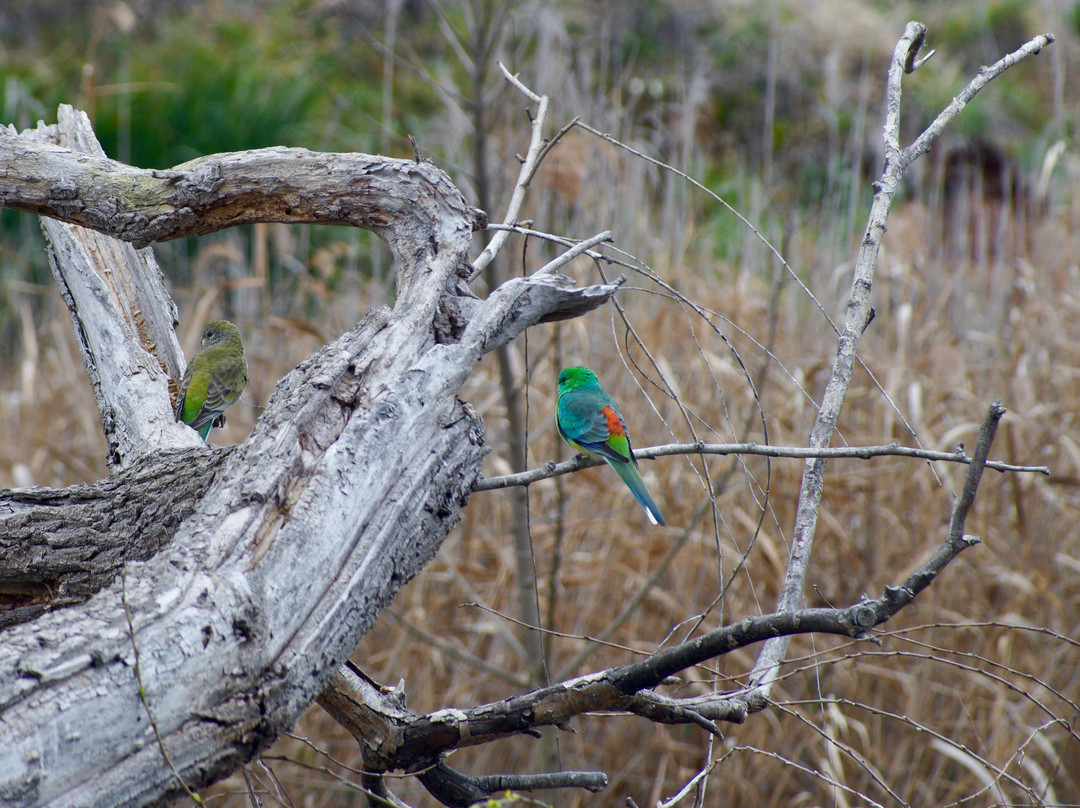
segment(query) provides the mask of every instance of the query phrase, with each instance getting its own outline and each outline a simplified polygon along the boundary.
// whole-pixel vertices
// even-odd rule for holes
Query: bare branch
[[[0,128],[0,163],[4,168],[5,183],[0,188],[0,205],[87,227],[142,248],[157,241],[204,234],[255,221],[349,225],[372,230],[386,237],[388,225],[416,219],[428,227],[438,216],[446,181],[432,163],[353,153],[319,153],[304,149],[278,147],[205,156],[165,170],[139,169],[99,155],[87,155],[18,135],[12,128]],[[480,228],[483,214],[473,209],[471,227]]]
[[[925,37],[925,25],[910,21],[896,47],[889,71],[886,93],[885,162],[881,177],[877,183],[866,230],[857,255],[850,295],[833,365],[810,436],[809,447],[816,449],[825,448],[830,441],[854,370],[859,342],[872,315],[870,296],[876,263],[892,202],[907,167],[921,153],[914,144],[900,154],[898,141],[901,88],[901,77]],[[825,458],[815,458],[807,461],[802,480],[788,564],[778,603],[778,610],[795,609],[801,604],[824,483]],[[763,647],[752,678],[761,695],[767,696],[787,648],[788,640],[781,636]],[[982,72],[957,99],[972,96],[990,80],[1031,52],[1036,52],[1050,40],[1042,35],[999,62],[1000,68]],[[965,104],[954,99],[955,112],[939,116],[942,128]],[[931,128],[924,135],[926,148],[941,130]]]
[[[698,443],[670,444],[633,450],[635,457],[640,460],[676,455],[699,454],[731,455],[738,454],[797,459],[820,458],[830,459],[839,458],[869,459],[885,456],[900,456],[929,461],[939,461],[969,464],[974,460],[961,449],[951,452],[934,451],[902,446],[897,443],[868,446],[837,447],[818,449],[748,443],[724,444]],[[579,455],[568,461],[558,462],[550,461],[542,466],[523,472],[478,479],[472,491],[485,491],[520,485],[528,485],[538,481],[603,464],[603,462]],[[1050,474],[1047,466],[1027,466],[987,460],[983,466],[1000,472]]]
[[[754,689],[729,695],[712,694],[688,699],[674,699],[650,692],[675,674],[729,652],[777,637],[808,633],[822,633],[864,638],[911,602],[958,554],[977,541],[952,541],[951,535],[928,561],[900,586],[889,586],[878,599],[867,599],[845,608],[810,608],[752,617],[724,626],[635,662],[544,687],[494,703],[466,709],[445,709],[422,717],[405,709],[400,694],[387,694],[350,663],[337,673],[318,702],[359,740],[366,770],[377,772],[395,769],[416,770],[437,764],[442,753],[553,725],[565,729],[572,718],[585,712],[630,711],[664,723],[692,723],[718,734],[714,721],[741,722],[752,712],[765,708],[767,701]],[[985,450],[975,457],[973,469],[985,455]]]
[[[604,231],[592,237],[579,242],[562,254],[535,272],[541,275],[555,272],[569,264],[574,258],[587,253],[594,247],[603,242],[611,242],[613,239],[611,231]]]
[[[1008,54],[990,66],[981,68],[977,76],[967,85],[917,138],[914,142],[903,150],[900,169],[901,175],[910,164],[921,155],[929,151],[931,145],[979,91],[1009,68],[1036,54],[1056,40],[1052,33],[1045,33],[1035,37],[1013,52]],[[913,66],[918,67],[932,55],[933,51]],[[909,26],[919,24],[909,22]]]
[[[1007,411],[1000,401],[995,401],[988,410],[980,429],[970,466],[964,482],[960,497],[956,504],[951,518],[949,538],[954,542],[960,540],[968,513],[973,505],[983,470],[987,465],[987,458],[999,421]]]
[[[531,136],[529,149],[522,163],[503,222],[504,228],[508,228],[518,223],[518,217],[529,185],[543,158],[553,145],[572,126],[573,122],[566,127],[551,141],[545,141],[543,131],[546,121],[549,101],[547,97],[537,95],[527,88],[500,63],[499,66],[507,80],[537,106],[537,111],[531,118]],[[472,277],[479,275],[495,257],[509,236],[510,229],[500,229],[481,253],[472,263],[474,268]]]

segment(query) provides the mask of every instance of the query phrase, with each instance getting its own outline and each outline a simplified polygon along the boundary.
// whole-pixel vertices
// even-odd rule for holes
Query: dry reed
[[[948,804],[1070,805],[1080,803],[1080,742],[1074,728],[1080,696],[1080,444],[1080,278],[1075,210],[1066,205],[1026,218],[1025,238],[983,229],[986,222],[1015,219],[1016,211],[972,192],[946,238],[931,225],[946,219],[945,201],[934,197],[905,204],[893,212],[874,291],[877,312],[838,428],[851,445],[895,440],[941,450],[971,443],[987,404],[997,397],[1010,407],[991,455],[1011,462],[1046,464],[1053,477],[987,475],[967,528],[985,542],[963,556],[872,645],[818,637],[795,640],[772,707],[713,742],[699,728],[658,726],[636,717],[585,716],[550,743],[521,737],[454,754],[453,765],[471,773],[536,771],[544,765],[605,770],[612,780],[605,793],[547,796],[561,806],[656,804],[715,760],[707,804],[737,806]],[[825,317],[748,236],[729,246],[708,203],[675,190],[681,181],[576,132],[536,184],[531,213],[551,231],[584,235],[612,226],[621,248],[654,262],[656,273],[710,315],[702,317],[636,273],[619,302],[673,390],[653,384],[661,379],[614,310],[534,331],[513,350],[527,403],[530,463],[568,457],[551,423],[558,367],[588,363],[620,401],[638,447],[675,440],[764,440],[796,446],[805,440],[836,343]],[[705,614],[703,628],[771,609],[784,565],[802,464],[789,460],[666,458],[643,465],[670,527],[654,530],[606,467],[539,483],[530,490],[531,539],[539,576],[535,585],[547,636],[547,670],[553,679],[596,670],[685,637],[689,618]],[[390,685],[404,679],[410,708],[418,712],[495,700],[528,686],[516,617],[516,581],[507,496],[499,491],[475,495],[436,560],[406,588],[352,656],[371,676]],[[301,356],[350,325],[366,307],[390,301],[389,284],[358,279],[368,242],[351,235],[317,250],[287,228],[270,226],[208,240],[195,264],[195,287],[175,290],[185,316],[185,349],[202,322],[226,314],[241,321],[251,369],[250,403],[258,405]],[[902,580],[942,539],[963,467],[884,458],[830,462],[807,598],[811,604],[843,605]],[[55,309],[32,329],[21,366],[4,369],[0,483],[64,485],[103,476],[101,431],[65,316]],[[257,783],[265,805],[362,806],[355,743],[316,708],[284,739],[257,764],[206,793],[210,805],[247,806],[249,783]],[[784,227],[783,248],[800,278],[834,317],[846,291],[854,234],[798,219]],[[484,473],[504,473],[505,418],[494,363],[484,361],[461,393],[484,417],[492,450]],[[692,670],[672,692],[686,695],[734,688],[754,662],[749,649]],[[516,273],[538,267],[551,248],[515,240],[504,251]],[[649,590],[604,647],[577,638],[597,635],[649,583]],[[242,440],[258,410],[236,407],[219,442]],[[663,129],[625,124],[627,139],[649,151]],[[584,91],[556,74],[567,108],[589,104]],[[414,781],[391,786],[411,805],[432,804]],[[506,122],[499,147],[511,155],[521,122]],[[756,179],[743,177],[739,198],[767,197]],[[580,261],[571,271],[583,282],[598,280],[593,267]],[[266,268],[274,261],[297,268],[283,279]],[[679,549],[655,583],[649,580],[678,541]],[[844,211],[849,187],[823,207]],[[644,199],[674,199],[660,216]]]

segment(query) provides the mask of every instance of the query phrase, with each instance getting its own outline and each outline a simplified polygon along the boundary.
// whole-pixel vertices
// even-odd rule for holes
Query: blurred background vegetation
[[[908,18],[926,22],[935,57],[904,82],[904,142],[923,129],[980,68],[1047,30],[1058,42],[989,85],[912,172],[894,209],[873,292],[878,310],[839,429],[847,443],[970,444],[988,402],[1000,397],[1010,409],[993,454],[1013,462],[1049,464],[1052,479],[987,477],[968,529],[986,538],[898,621],[881,649],[827,639],[797,641],[774,708],[710,747],[701,729],[656,727],[638,718],[584,718],[574,736],[515,740],[457,754],[453,764],[473,773],[599,767],[613,778],[605,794],[554,796],[558,805],[649,804],[672,794],[710,760],[722,758],[706,805],[859,805],[836,781],[887,804],[1080,804],[1080,744],[1073,729],[1080,692],[1080,489],[1080,222],[1076,92],[1068,90],[1077,61],[1080,2],[819,0],[598,0],[594,3],[407,0],[233,0],[94,2],[10,0],[0,6],[0,122],[22,129],[53,121],[59,102],[86,109],[109,156],[141,167],[166,168],[204,154],[276,145],[412,156],[408,135],[498,222],[529,135],[524,101],[499,76],[497,60],[552,100],[551,133],[573,117],[697,179],[745,216],[783,255],[821,310],[736,216],[679,177],[575,128],[544,162],[524,212],[540,230],[580,238],[610,227],[638,269],[615,312],[536,331],[503,356],[486,360],[462,393],[484,416],[492,449],[484,473],[510,471],[515,438],[531,464],[566,456],[551,428],[553,378],[562,364],[591,364],[620,400],[639,446],[691,438],[804,443],[836,343],[824,314],[840,314],[881,157],[882,96],[887,62]],[[709,614],[704,627],[771,608],[783,566],[801,465],[666,460],[648,464],[649,482],[673,528],[648,533],[639,512],[603,469],[533,486],[526,504],[540,620],[569,637],[546,636],[540,665],[511,623],[465,602],[519,614],[509,494],[474,495],[460,529],[363,642],[356,661],[391,685],[404,676],[413,710],[480,703],[541,681],[624,661],[627,653],[573,638],[583,634],[646,650],[664,642],[689,615]],[[375,236],[341,228],[259,225],[153,247],[180,309],[182,343],[190,356],[204,322],[226,316],[241,325],[252,371],[249,393],[216,442],[242,441],[279,378],[299,360],[394,295],[387,254]],[[34,217],[0,210],[0,486],[65,485],[106,475],[99,419]],[[829,465],[810,601],[840,605],[902,579],[940,539],[962,470],[890,460]],[[296,729],[309,741],[284,740],[249,774],[271,805],[361,805],[353,742],[314,709]],[[476,289],[541,265],[551,247],[514,240]],[[728,687],[753,664],[748,652],[700,669],[676,693]],[[247,805],[246,782],[237,777],[211,793],[216,805]],[[693,417],[651,383],[661,372]],[[428,801],[409,780],[396,787],[415,805]],[[581,262],[573,274],[594,282],[597,268]],[[614,629],[611,616],[633,602]],[[671,296],[656,278],[699,308]]]

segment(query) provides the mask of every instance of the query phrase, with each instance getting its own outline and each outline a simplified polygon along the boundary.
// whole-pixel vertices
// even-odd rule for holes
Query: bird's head
[[[203,348],[221,344],[234,342],[239,345],[241,341],[239,330],[233,323],[223,320],[208,323],[202,333],[200,342]]]
[[[599,384],[595,373],[588,368],[580,366],[566,368],[561,371],[558,378],[558,383],[560,395],[565,392],[576,389],[589,384]]]

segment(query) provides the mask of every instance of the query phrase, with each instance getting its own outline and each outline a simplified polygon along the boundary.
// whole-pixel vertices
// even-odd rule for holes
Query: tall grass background
[[[620,402],[637,446],[695,439],[804,445],[837,342],[828,318],[841,318],[880,154],[881,101],[886,64],[906,18],[926,21],[937,56],[904,83],[904,135],[909,138],[985,64],[1045,29],[1059,36],[1053,47],[989,85],[917,169],[894,207],[874,282],[875,319],[866,333],[835,443],[970,447],[987,405],[998,398],[1009,408],[991,455],[1010,462],[1049,465],[1053,476],[986,474],[967,531],[983,537],[873,643],[796,637],[770,708],[713,740],[697,726],[666,727],[632,716],[583,716],[567,731],[458,751],[450,763],[469,773],[601,768],[612,780],[603,794],[536,795],[558,805],[656,804],[714,762],[705,805],[1080,805],[1080,648],[1080,425],[1080,251],[1075,99],[1066,91],[1077,48],[1074,8],[1064,3],[877,4],[838,0],[778,3],[512,3],[421,4],[406,5],[398,18],[376,4],[206,4],[202,15],[135,4],[94,5],[82,34],[41,7],[15,5],[6,20],[29,35],[24,47],[6,41],[5,120],[26,127],[68,100],[90,109],[107,152],[140,165],[166,167],[200,153],[277,144],[409,154],[408,131],[473,200],[485,185],[477,175],[476,88],[486,97],[480,147],[489,166],[490,217],[499,220],[529,134],[524,101],[498,78],[496,58],[553,101],[551,132],[573,117],[699,180],[748,218],[785,257],[787,268],[724,207],[679,176],[578,128],[570,131],[543,165],[524,211],[537,229],[580,238],[611,228],[629,266],[602,269],[629,275],[618,305],[564,324],[533,328],[508,357],[524,410],[530,466],[569,456],[553,430],[555,376],[562,365],[588,364]],[[789,459],[667,457],[642,466],[670,527],[655,530],[606,467],[531,486],[528,529],[549,680],[598,671],[722,623],[772,610],[783,573],[802,465]],[[280,376],[375,305],[393,304],[389,259],[373,235],[340,229],[258,225],[155,248],[181,311],[180,338],[190,357],[205,321],[228,316],[242,328],[252,382],[214,443],[243,441]],[[476,493],[434,562],[404,589],[352,656],[377,681],[404,685],[412,711],[471,706],[539,685],[523,649],[509,494]],[[66,313],[47,275],[33,219],[3,213],[0,397],[0,485],[70,485],[106,475],[100,424]],[[807,594],[809,604],[845,605],[903,579],[941,543],[964,466],[882,458],[829,462]],[[212,805],[247,806],[253,789],[265,805],[362,806],[355,742],[315,707],[260,760],[203,795]],[[484,418],[490,448],[485,475],[508,472],[505,403],[496,362],[486,358],[460,392]],[[686,695],[736,688],[753,665],[753,648],[693,669],[668,693]],[[546,242],[513,238],[501,255],[497,278],[530,272],[555,253]],[[411,805],[433,801],[407,777],[391,786]],[[598,282],[600,267],[582,259],[568,269],[581,284]],[[492,48],[485,61],[462,58],[487,30]],[[57,58],[61,43],[79,42],[80,60]],[[212,43],[186,47],[197,30]]]

